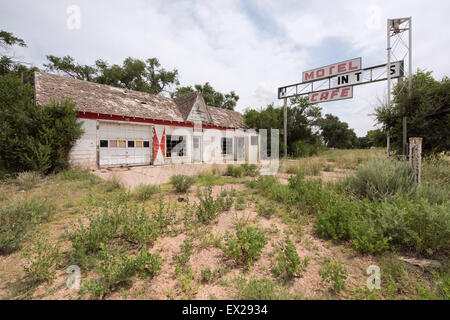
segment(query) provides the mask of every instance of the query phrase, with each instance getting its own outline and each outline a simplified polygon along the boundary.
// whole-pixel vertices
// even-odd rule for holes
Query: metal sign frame
[[[383,81],[390,79],[400,78],[404,76],[404,64],[403,60],[399,61],[393,62],[390,63],[391,67],[397,65],[399,66],[399,74],[394,77],[389,77],[387,72],[388,64],[382,64],[362,69],[344,73],[317,80],[297,83],[278,88],[278,99],[290,98],[301,95],[309,95],[310,93],[321,92],[325,90],[340,88],[345,86],[335,87],[332,86],[332,80],[337,78],[343,75],[352,73],[358,71],[363,72],[370,72],[370,76],[369,79],[356,83],[347,85],[350,86],[354,86]],[[374,70],[380,69],[384,68],[385,70],[382,74],[374,78]],[[386,77],[380,78],[381,76],[385,75],[386,73]],[[316,89],[314,89],[314,84],[316,84]],[[324,86],[325,85],[324,89],[319,89]],[[331,101],[337,101],[336,99]]]

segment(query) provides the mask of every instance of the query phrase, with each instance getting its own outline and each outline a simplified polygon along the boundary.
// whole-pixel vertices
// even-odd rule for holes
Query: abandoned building
[[[258,162],[259,138],[256,132],[246,127],[242,116],[239,112],[207,106],[200,92],[193,92],[174,99],[70,78],[41,72],[35,72],[35,101],[37,105],[47,105],[52,99],[71,98],[76,104],[77,117],[82,121],[83,135],[75,144],[70,154],[70,162],[90,169],[119,166],[158,165],[177,163],[254,163]]]

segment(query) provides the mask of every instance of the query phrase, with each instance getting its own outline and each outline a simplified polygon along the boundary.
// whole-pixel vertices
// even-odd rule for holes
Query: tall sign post
[[[401,55],[403,60],[408,59],[408,101],[408,108],[411,108],[412,80],[412,17],[405,18],[387,19],[387,52],[388,66],[393,59],[397,59]],[[407,126],[406,109],[402,119],[403,130],[402,153],[405,158],[408,153],[407,130]],[[391,88],[392,79],[388,78],[387,107],[391,108]],[[405,32],[408,32],[408,40],[404,39]],[[405,86],[399,89],[403,90]]]

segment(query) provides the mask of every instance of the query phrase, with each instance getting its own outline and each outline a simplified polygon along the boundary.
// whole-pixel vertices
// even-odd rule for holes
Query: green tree
[[[408,91],[407,80],[401,81],[394,87],[393,92],[394,97],[392,106],[378,106],[375,110],[375,115],[378,122],[389,129],[392,149],[401,152],[402,148],[402,121],[403,115],[407,117],[408,137],[423,137],[423,142],[422,149],[425,154],[435,153],[450,150],[450,117],[450,81],[448,77],[445,77],[440,81],[435,80],[432,76],[432,72],[426,72],[419,70],[413,75],[412,82],[412,87],[411,100],[408,96]]]
[[[324,118],[319,120],[318,123],[321,129],[323,137],[328,148],[348,149],[353,148],[358,146],[358,139],[354,131],[348,127],[348,124],[340,121],[338,117],[331,114],[326,114]]]
[[[307,156],[315,153],[320,146],[320,137],[313,129],[321,115],[321,108],[315,105],[309,103],[307,98],[303,97],[297,97],[289,100],[289,104],[287,110],[288,122],[287,127],[288,153],[294,156]],[[244,114],[244,120],[249,127],[259,129],[268,129],[268,141],[270,141],[270,129],[282,129],[284,117],[283,112],[283,107],[275,107],[272,103],[265,108],[259,110],[247,109]],[[283,137],[280,133],[280,154],[284,153],[284,147]],[[270,143],[267,150],[270,152]],[[305,155],[304,150],[309,150]]]
[[[377,147],[385,147],[387,138],[386,132],[380,129],[375,129],[377,130],[371,130],[367,132],[367,137],[371,145]]]
[[[134,59],[130,57],[126,58],[121,65],[114,64],[110,65],[105,61],[100,59],[96,60],[94,66],[80,64],[75,61],[75,59],[70,56],[59,57],[48,55],[46,59],[50,62],[44,65],[48,71],[53,72],[62,73],[73,78],[83,80],[109,85],[122,88],[155,94],[166,92],[173,85],[179,85],[177,69],[169,71],[162,67],[157,58],[151,58],[144,61],[139,59]]]
[[[29,84],[21,85],[20,78],[12,73],[0,76],[0,169],[10,172],[29,171],[38,171],[45,173],[61,170],[68,166],[68,154],[74,143],[82,135],[81,124],[77,119],[74,103],[67,100],[53,101],[48,106],[42,107],[33,104],[33,90]]]
[[[234,110],[235,107],[239,98],[234,91],[224,94],[215,90],[208,81],[203,85],[197,84],[193,87],[191,86],[179,87],[172,95],[172,97],[178,97],[183,95],[189,93],[196,91],[202,92],[203,97],[207,105],[225,109]]]

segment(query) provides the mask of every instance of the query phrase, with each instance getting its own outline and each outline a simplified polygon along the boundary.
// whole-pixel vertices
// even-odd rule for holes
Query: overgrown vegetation
[[[337,294],[344,289],[346,280],[348,275],[348,270],[342,262],[338,261],[333,261],[327,258],[326,258],[319,271],[319,274],[322,280],[322,283],[330,288],[331,291]]]
[[[225,244],[221,247],[227,257],[234,260],[238,265],[242,265],[246,271],[251,265],[259,258],[262,248],[266,245],[267,241],[266,237],[263,231],[251,226],[245,228],[238,224],[234,235],[227,231],[225,235]]]
[[[174,186],[175,190],[179,193],[186,193],[189,188],[194,184],[196,180],[195,177],[193,177],[185,175],[172,175],[170,179],[170,183]]]
[[[279,248],[277,255],[277,264],[272,267],[272,271],[274,275],[280,278],[286,282],[292,279],[292,278],[300,276],[306,269],[309,263],[309,257],[306,257],[302,260],[299,256],[296,250],[295,246],[289,238],[290,237],[286,237],[285,241],[282,245],[282,248]]]

